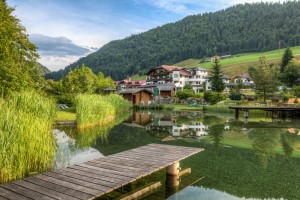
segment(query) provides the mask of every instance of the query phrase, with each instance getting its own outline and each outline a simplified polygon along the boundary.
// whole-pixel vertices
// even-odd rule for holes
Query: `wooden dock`
[[[0,200],[9,199],[27,200],[30,199],[61,199],[65,200],[82,199],[93,199],[111,191],[148,175],[163,168],[168,167],[167,169],[173,166],[181,160],[192,155],[202,151],[204,149],[168,145],[154,144],[148,144],[148,145],[129,150],[77,165],[71,166],[67,168],[44,173],[39,175],[31,176],[22,180],[0,186]]]
[[[236,110],[235,111],[235,117],[238,118],[239,116],[239,111],[244,111],[244,117],[247,118],[248,118],[248,111],[251,110],[257,110],[268,111],[272,112],[272,116],[273,118],[277,118],[278,116],[278,112],[287,113],[285,112],[291,113],[291,117],[295,117],[298,112],[300,112],[300,108],[299,106],[295,107],[297,106],[230,106],[227,108],[232,109]]]

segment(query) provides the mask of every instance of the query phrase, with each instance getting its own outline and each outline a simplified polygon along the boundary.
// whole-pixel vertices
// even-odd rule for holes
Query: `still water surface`
[[[274,121],[270,118],[261,116],[251,117],[247,120],[241,119],[236,121],[231,114],[204,114],[200,112],[176,111],[143,111],[139,112],[132,112],[128,115],[122,115],[113,123],[107,126],[97,127],[92,130],[80,131],[73,127],[58,127],[53,131],[58,141],[57,163],[56,168],[60,168],[80,163],[152,143],[158,143],[206,148],[205,151],[186,159],[181,162],[182,169],[191,167],[193,173],[182,176],[178,187],[171,188],[166,185],[165,173],[161,171],[143,179],[138,183],[129,186],[104,197],[101,199],[112,199],[128,190],[135,189],[141,185],[157,181],[162,181],[162,187],[143,199],[230,199],[300,199],[300,121],[289,119]]]

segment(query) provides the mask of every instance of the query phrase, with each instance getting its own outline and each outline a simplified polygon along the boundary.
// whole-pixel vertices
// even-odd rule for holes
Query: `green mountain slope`
[[[42,65],[42,64],[37,62],[36,64],[39,69],[41,70],[42,74],[48,74],[52,72],[47,68],[47,67]]]
[[[85,57],[70,65],[63,70],[49,74],[48,78],[58,79],[67,74],[69,70],[84,64],[92,68],[95,73],[102,71],[105,75],[109,75],[116,79],[122,79],[129,75],[135,74],[139,71],[148,69],[163,64],[172,64],[190,58],[196,58],[209,57],[215,55],[234,54],[252,52],[260,52],[277,49],[278,47],[295,46],[300,45],[300,1],[282,3],[261,3],[238,5],[216,12],[197,15],[187,17],[175,23],[171,23],[125,39],[113,41],[104,46],[97,51]]]
[[[249,66],[253,65],[257,65],[259,60],[259,57],[265,56],[270,65],[271,63],[276,64],[280,64],[282,57],[284,53],[285,49],[279,49],[281,50],[276,50],[265,52],[253,53],[249,53],[233,55],[233,56],[234,57],[221,60],[220,63],[225,74],[232,76],[236,75],[237,74],[242,74],[246,72],[247,72]],[[212,62],[206,62],[202,63],[201,64],[200,59],[188,59],[175,64],[174,65],[176,66],[188,68],[192,68],[198,66],[200,66],[207,69],[211,68],[213,64]],[[300,46],[291,47],[294,56],[298,59],[300,59]],[[209,58],[205,59],[209,61]]]

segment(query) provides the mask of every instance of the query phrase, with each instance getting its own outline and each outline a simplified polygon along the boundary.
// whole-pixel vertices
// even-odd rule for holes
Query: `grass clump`
[[[102,95],[90,94],[81,94],[77,96],[76,103],[77,104],[76,109],[76,114],[77,124],[79,128],[92,127],[90,126],[102,125],[111,122],[115,117],[117,113],[123,111],[128,110],[130,104],[120,96],[115,94],[111,94],[106,96]]]
[[[32,92],[21,92],[23,93],[13,95],[2,103],[0,115],[0,183],[4,183],[25,177],[32,173],[36,173],[50,170],[55,162],[56,145],[55,140],[51,132],[52,126],[56,113],[56,105],[53,101]]]

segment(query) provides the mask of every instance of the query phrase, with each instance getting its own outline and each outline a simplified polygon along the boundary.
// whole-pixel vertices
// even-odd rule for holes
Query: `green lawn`
[[[59,109],[57,113],[57,115],[55,121],[75,121],[76,119],[75,108],[70,108],[66,109]]]
[[[163,107],[166,109],[171,109],[186,110],[202,110],[202,107],[193,107],[188,105],[178,104],[163,104]]]
[[[258,63],[259,57],[265,56],[269,62],[270,63],[275,63],[275,64],[280,62],[285,49],[281,49],[279,50],[275,50],[267,52],[251,53],[239,54],[235,55],[231,58],[225,59],[220,61],[221,66],[222,64],[222,69],[224,73],[228,75],[233,76],[236,74],[244,73],[247,72],[248,67],[252,65],[256,65]],[[214,63],[210,62],[200,63],[200,59],[189,59],[175,64],[174,65],[182,67],[190,68],[198,66],[209,69],[212,65]],[[293,50],[293,55],[298,58],[300,57],[300,46],[295,46],[297,47],[291,47],[292,52]]]
[[[146,80],[146,75],[143,75],[141,76],[137,74],[135,76],[134,74],[131,78],[131,80],[136,80],[134,81],[142,80]]]

